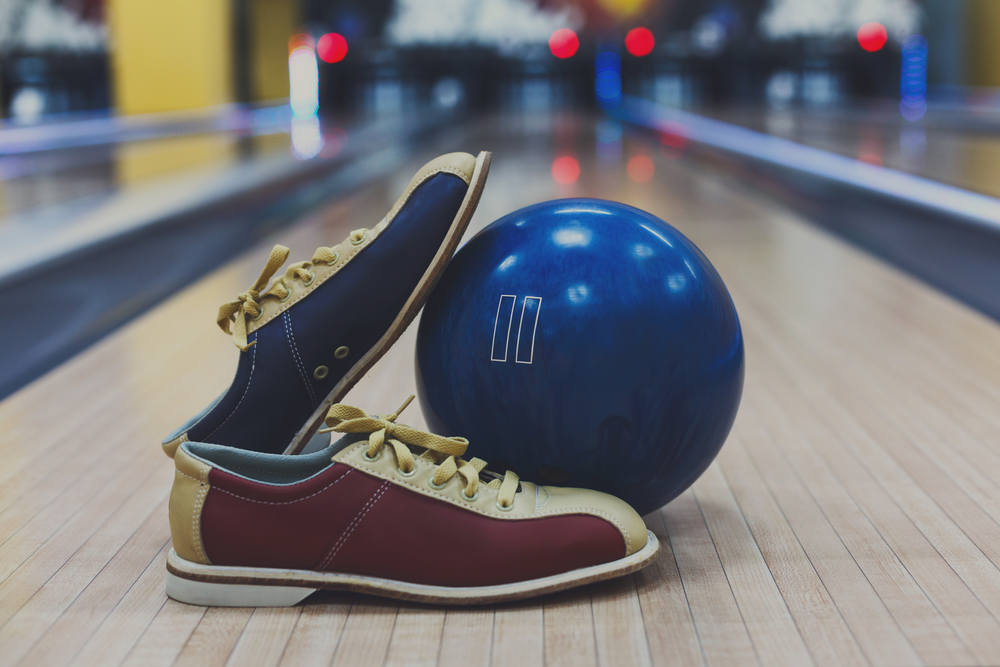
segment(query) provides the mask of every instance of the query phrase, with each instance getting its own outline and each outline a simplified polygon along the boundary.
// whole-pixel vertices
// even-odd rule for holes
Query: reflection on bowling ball
[[[594,488],[620,497],[644,514],[659,508],[689,487],[714,459],[727,436],[739,407],[744,375],[743,341],[737,314],[723,281],[704,255],[683,234],[656,217],[627,205],[592,199],[566,199],[523,208],[489,225],[458,252],[426,305],[419,330],[417,348],[418,391],[429,426],[438,433],[468,437],[468,454],[512,469],[532,482]]]

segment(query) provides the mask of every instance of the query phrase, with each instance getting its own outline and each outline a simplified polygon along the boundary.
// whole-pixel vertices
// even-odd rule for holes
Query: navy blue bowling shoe
[[[260,277],[251,288],[220,308],[218,322],[241,351],[235,378],[229,389],[204,411],[187,422],[162,443],[171,458],[181,442],[206,442],[271,453],[297,454],[318,429],[330,405],[337,403],[400,336],[416,315],[453,254],[478,204],[490,166],[490,153],[482,152],[477,158],[460,152],[441,156],[422,167],[386,216],[372,228],[354,231],[339,246],[318,248],[310,261],[294,263],[268,287],[268,283],[286,261],[289,249],[276,245]]]

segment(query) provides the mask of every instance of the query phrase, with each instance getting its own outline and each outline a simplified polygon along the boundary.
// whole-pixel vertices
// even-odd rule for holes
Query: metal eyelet
[[[444,489],[447,485],[447,480],[446,482],[439,485],[434,483],[433,478],[429,481],[429,485],[432,489],[439,490]]]
[[[334,353],[335,358],[339,360],[347,357],[350,352],[349,348],[346,346],[341,346],[336,349]]]
[[[280,297],[280,302],[283,303],[287,301],[292,295],[292,290],[291,288],[287,288],[287,292],[285,296],[281,298]]]
[[[511,511],[513,508],[514,503],[512,502],[507,506],[506,507],[500,504],[499,500],[497,500],[496,506],[500,511],[507,512]]]
[[[461,495],[463,499],[469,502],[473,502],[477,500],[479,496],[479,489],[471,497],[467,496],[463,488]]]
[[[416,473],[416,467],[414,466],[408,473],[399,468],[397,470],[400,476],[407,478],[414,476]]]
[[[339,261],[340,257],[340,253],[336,252],[335,254],[334,252],[334,258],[331,260],[326,262],[327,266],[332,266],[336,265]]]
[[[308,281],[303,280],[303,285],[307,287],[313,283],[316,277],[316,276],[315,272],[308,272],[310,273],[310,277]]]
[[[378,451],[374,457],[369,457],[368,453],[366,450],[362,455],[363,459],[368,462],[373,462],[378,461],[381,457],[381,451]]]
[[[262,318],[264,314],[264,309],[259,307],[259,311],[257,315],[251,318],[251,321],[255,321],[254,322],[258,321]]]
[[[367,233],[363,233],[360,239],[356,241],[352,238],[351,241],[352,245],[356,246],[360,245],[366,241],[367,239]]]
[[[328,367],[322,365],[317,367],[314,371],[313,375],[315,379],[321,380],[325,379],[328,375],[329,371]]]

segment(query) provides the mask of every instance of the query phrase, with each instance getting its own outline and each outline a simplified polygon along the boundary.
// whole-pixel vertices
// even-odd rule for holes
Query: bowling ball
[[[723,280],[701,251],[677,230],[655,216],[626,205],[594,199],[566,199],[529,206],[497,220],[473,237],[455,256],[426,305],[418,331],[417,352],[418,392],[429,427],[440,434],[465,436],[471,441],[467,452],[538,483],[591,488],[616,495],[644,514],[659,508],[689,487],[714,459],[727,436],[739,407],[744,375],[744,349],[738,317]]]

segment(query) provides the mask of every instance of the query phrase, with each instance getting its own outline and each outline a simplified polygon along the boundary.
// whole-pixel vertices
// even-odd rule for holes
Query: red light
[[[335,63],[344,59],[348,51],[348,45],[346,39],[338,33],[329,33],[321,36],[317,43],[317,54],[321,60],[327,63]]]
[[[684,149],[686,145],[686,137],[678,131],[664,130],[660,134],[660,142],[666,146],[677,149]]]
[[[865,24],[860,27],[857,33],[857,39],[862,49],[869,52],[874,52],[883,48],[887,41],[887,33],[886,29],[882,24],[875,22],[871,22]]]
[[[639,57],[648,55],[653,49],[655,42],[653,35],[647,28],[641,27],[632,29],[628,32],[625,38],[625,45],[628,52],[634,56]]]
[[[566,185],[576,182],[580,174],[580,169],[579,162],[573,156],[563,156],[554,160],[551,171],[553,178],[557,183]]]
[[[555,30],[550,37],[549,42],[550,49],[554,56],[561,59],[569,58],[575,54],[579,47],[579,41],[575,32],[567,28]]]
[[[645,183],[650,181],[653,177],[655,173],[655,166],[651,158],[646,155],[641,154],[633,156],[628,162],[626,169],[629,178],[633,181],[639,183]]]

